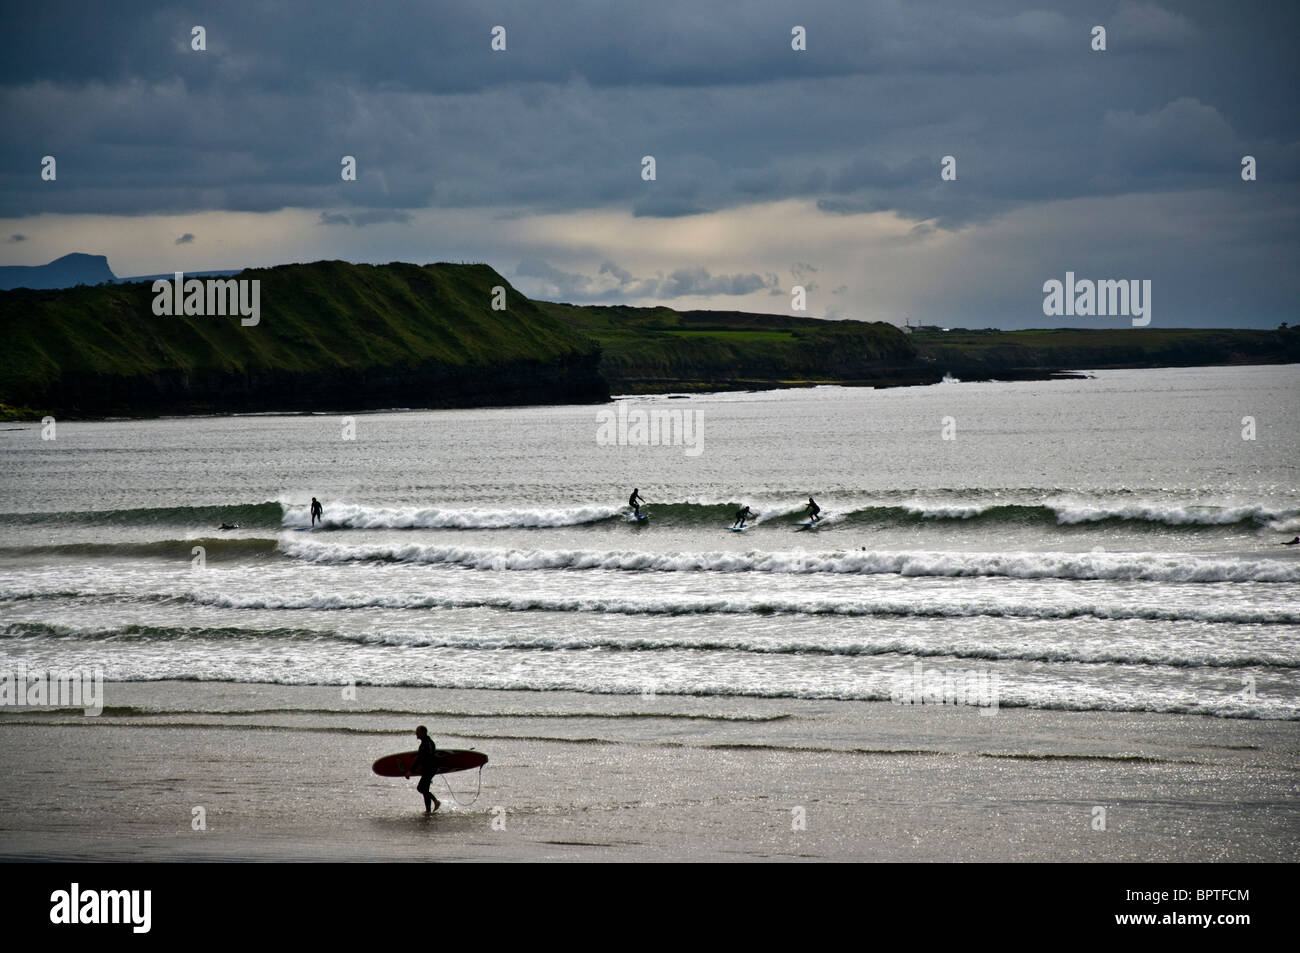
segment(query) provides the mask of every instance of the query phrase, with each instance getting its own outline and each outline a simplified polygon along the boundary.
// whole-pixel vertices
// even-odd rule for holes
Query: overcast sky
[[[1268,326],[1300,320],[1300,140],[1296,103],[1300,4],[1283,1],[849,0],[834,2],[667,0],[476,0],[472,2],[78,3],[6,4],[0,38],[0,264],[38,265],[72,251],[106,255],[119,276],[339,258],[356,262],[487,261],[528,295],[553,300],[791,313],[791,287],[805,286],[809,315],[977,327],[1128,326],[1127,318],[1045,318],[1043,282],[1066,277],[1151,280],[1151,326]],[[340,179],[342,156],[357,157],[357,181]],[[1242,181],[1244,155],[1256,157],[1257,181]],[[941,159],[956,157],[956,181],[941,180]],[[206,28],[206,52],[190,48],[194,25]],[[792,50],[792,27],[805,27],[807,51]],[[56,157],[56,181],[41,179],[44,155]],[[1093,52],[1093,26],[1106,27],[1106,51]],[[492,51],[492,29],[504,26],[506,51]],[[641,178],[645,155],[655,157],[656,180]]]

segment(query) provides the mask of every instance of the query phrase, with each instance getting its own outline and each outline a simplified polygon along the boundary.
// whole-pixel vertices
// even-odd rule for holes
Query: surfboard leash
[[[476,792],[472,800],[467,803],[461,802],[457,797],[449,782],[446,774],[441,775],[447,788],[448,793],[451,798],[458,806],[465,807],[472,806],[478,799],[481,793],[481,780],[483,764],[478,767],[478,784]]]

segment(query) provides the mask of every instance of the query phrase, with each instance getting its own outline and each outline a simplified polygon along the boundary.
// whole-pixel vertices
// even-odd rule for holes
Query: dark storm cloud
[[[181,9],[162,3],[110,8],[88,2],[30,6],[7,24],[0,63],[4,179],[0,183],[0,215],[87,211],[123,214],[208,209],[267,211],[288,207],[372,210],[451,206],[522,205],[554,210],[620,204],[641,216],[683,217],[756,200],[811,196],[838,210],[890,210],[955,227],[1042,199],[1221,184],[1247,147],[1268,154],[1272,176],[1296,176],[1289,51],[1274,39],[1298,24],[1293,7],[1108,3],[1086,12],[1062,0],[1031,10],[1000,0],[857,5],[784,3],[613,5],[592,1],[558,7],[513,1],[482,10],[449,3],[399,3],[363,10],[352,3],[219,4]],[[35,158],[48,153],[60,158],[58,183],[41,182]],[[1092,22],[1108,25],[1108,52],[1087,49]],[[788,32],[796,22],[808,29],[809,52],[792,52]],[[939,161],[947,154],[958,160],[958,182],[940,183]],[[338,163],[345,154],[358,158],[358,181],[341,182]],[[639,159],[649,153],[659,162],[658,181],[641,181]],[[207,28],[207,52],[189,49],[191,25]],[[507,26],[507,52],[492,53],[489,30]]]
[[[503,83],[562,82],[577,74],[596,86],[703,86],[925,66],[941,61],[947,71],[987,70],[991,59],[1004,63],[1024,58],[1032,48],[1066,48],[1063,28],[1071,20],[1062,12],[1014,10],[999,0],[986,1],[973,11],[964,3],[918,5],[911,0],[851,5],[823,1],[794,5],[776,0],[701,4],[687,0],[661,0],[653,4],[612,4],[605,0],[568,0],[563,4],[500,0],[488,6],[409,0],[364,6],[351,2],[201,2],[179,7],[165,0],[109,7],[96,0],[56,2],[30,8],[8,25],[7,56],[0,63],[0,83],[24,82],[36,77],[66,82],[184,79],[193,89],[239,82],[263,90],[308,89],[323,79],[359,88],[439,93],[475,91]],[[793,26],[805,27],[812,56],[790,56]],[[491,30],[506,27],[505,54],[490,51]],[[206,52],[193,51],[191,29],[200,24],[206,31]],[[1159,41],[1165,39],[1159,22],[1141,25]]]
[[[313,209],[324,226],[405,222],[423,208],[481,208],[512,215],[615,207],[641,218],[685,218],[754,203],[801,198],[829,213],[891,212],[920,226],[896,242],[921,244],[937,229],[957,231],[1048,202],[1178,193],[1229,197],[1212,207],[1259,216],[1243,230],[1258,242],[1290,240],[1300,173],[1293,44],[1300,18],[1295,3],[1113,0],[881,0],[872,3],[666,0],[652,4],[610,4],[608,0],[384,3],[369,7],[330,0],[275,3],[34,3],[8,14],[0,41],[0,218],[55,212],[119,214]],[[609,283],[623,297],[743,287],[685,271],[680,278],[547,277],[582,294]],[[1184,265],[1186,235],[1142,252]],[[1261,180],[1245,185],[1238,175],[1243,154],[1257,157]],[[1241,221],[1204,220],[1210,235],[1242,235]],[[1107,51],[1088,49],[1094,24],[1107,27]],[[490,30],[506,26],[507,52],[492,53]],[[794,25],[806,27],[808,52],[790,50]],[[57,181],[39,177],[44,154],[58,159]],[[340,179],[341,157],[356,157],[357,181]],[[207,51],[190,49],[194,25],[206,28]],[[658,177],[643,181],[641,158],[655,156]],[[939,178],[945,155],[956,160],[956,181]]]

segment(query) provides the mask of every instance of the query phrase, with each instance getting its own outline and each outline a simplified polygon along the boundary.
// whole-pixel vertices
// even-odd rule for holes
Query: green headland
[[[918,330],[909,334],[891,324],[724,311],[677,311],[666,307],[582,306],[529,300],[486,264],[374,265],[324,261],[242,271],[232,279],[260,281],[260,321],[248,327],[236,316],[154,314],[155,293],[148,282],[0,292],[0,323],[5,331],[0,360],[0,416],[15,419],[50,414],[75,417],[138,416],[266,411],[332,411],[605,401],[610,395],[837,384],[888,386],[933,383],[950,374],[964,380],[1046,378],[1084,369],[1300,362],[1300,328],[1229,330],[1127,328],[1008,331]]]

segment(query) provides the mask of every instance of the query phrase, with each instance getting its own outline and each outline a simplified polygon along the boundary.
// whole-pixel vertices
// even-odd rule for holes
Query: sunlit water
[[[604,407],[538,407],[335,416],[270,416],[58,424],[51,441],[33,424],[0,432],[0,662],[33,670],[100,666],[111,680],[171,679],[886,699],[912,686],[980,685],[979,705],[1197,712],[1246,717],[1300,719],[1300,549],[1279,545],[1300,533],[1300,373],[1295,366],[1105,371],[1079,381],[967,384],[885,390],[833,388],[627,401],[623,418]],[[682,442],[640,446],[636,410],[674,415]],[[628,522],[626,498],[635,486],[648,501],[645,523]],[[820,527],[798,527],[809,494],[824,508]],[[741,503],[760,514],[744,533],[728,530]],[[313,494],[324,502],[325,526],[310,530],[306,506]]]

